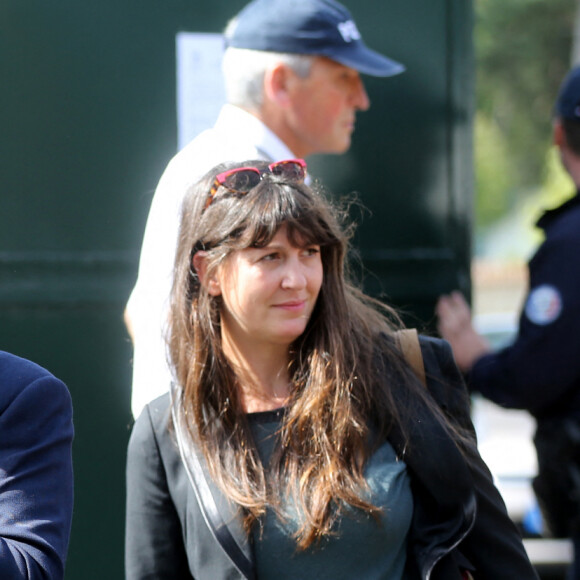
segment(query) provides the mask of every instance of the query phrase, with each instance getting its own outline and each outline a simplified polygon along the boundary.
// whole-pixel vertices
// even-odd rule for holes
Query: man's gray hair
[[[306,78],[309,74],[314,57],[310,55],[271,52],[228,47],[223,55],[222,67],[225,84],[227,102],[251,110],[259,110],[263,103],[263,83],[265,72],[279,64],[283,64],[289,67],[301,78]]]

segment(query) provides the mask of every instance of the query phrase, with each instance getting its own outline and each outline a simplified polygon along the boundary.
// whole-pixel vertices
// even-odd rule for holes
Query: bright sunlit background
[[[541,240],[541,233],[533,226],[544,209],[556,206],[574,194],[574,186],[562,169],[551,141],[551,129],[553,105],[562,79],[573,62],[578,62],[578,0],[476,0],[475,42],[477,65],[476,83],[475,154],[476,188],[474,246],[474,309],[479,314],[518,310],[525,290],[526,277],[525,264]]]

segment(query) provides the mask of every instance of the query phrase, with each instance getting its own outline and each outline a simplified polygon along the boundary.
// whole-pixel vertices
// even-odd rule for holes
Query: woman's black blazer
[[[403,418],[408,436],[407,445],[396,431],[388,439],[408,465],[414,499],[414,512],[408,545],[409,577],[424,580],[461,580],[460,568],[470,570],[476,580],[517,580],[538,579],[529,561],[517,530],[508,517],[504,504],[474,443],[462,454],[446,431],[434,418],[427,405],[413,405],[413,413]],[[245,578],[216,540],[205,521],[178,451],[174,433],[169,430],[170,403],[168,393],[149,404],[136,422],[130,439],[127,465],[126,580],[179,580],[183,579],[210,580],[240,579]],[[428,389],[444,413],[472,432],[468,396],[448,343],[438,339],[421,337],[421,348],[425,365]],[[251,562],[251,548],[236,516],[236,511],[218,489],[210,483],[212,494],[222,517],[240,547]],[[402,390],[394,395],[404,397]]]

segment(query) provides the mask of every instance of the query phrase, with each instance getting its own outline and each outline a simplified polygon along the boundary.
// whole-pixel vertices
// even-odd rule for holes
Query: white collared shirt
[[[160,180],[153,199],[146,225],[139,263],[138,279],[127,304],[127,308],[134,336],[132,399],[132,410],[134,417],[138,416],[145,404],[168,391],[172,375],[167,360],[164,330],[172,278],[181,204],[188,187],[197,182],[209,169],[222,162],[264,158],[272,160],[290,159],[295,157],[282,141],[255,116],[235,106],[227,104],[223,107],[213,128],[203,132],[179,152],[170,162]]]

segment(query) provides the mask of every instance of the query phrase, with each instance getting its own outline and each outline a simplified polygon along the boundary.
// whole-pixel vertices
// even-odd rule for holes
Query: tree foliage
[[[475,39],[477,64],[476,97],[476,139],[475,143],[477,186],[477,226],[485,226],[514,205],[521,193],[540,184],[544,176],[545,160],[551,144],[551,126],[553,106],[559,86],[570,65],[577,0],[475,0],[476,16]]]

